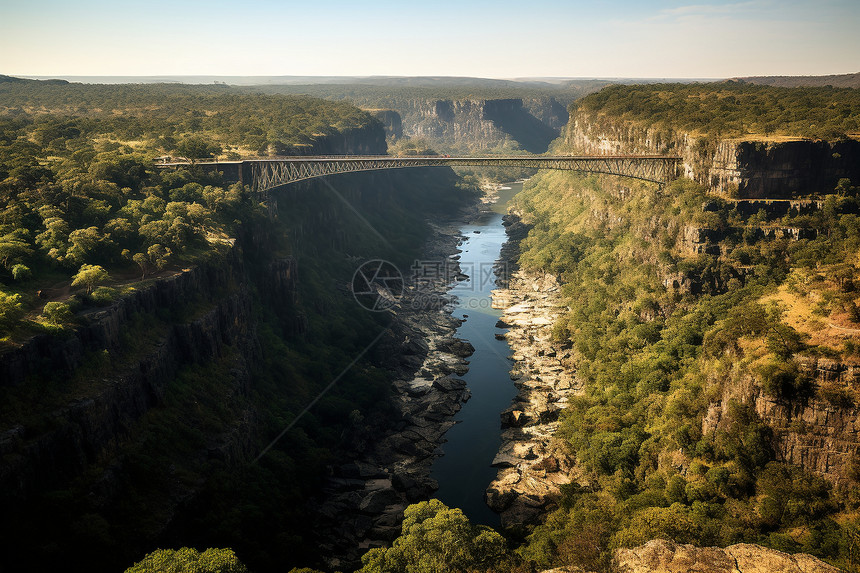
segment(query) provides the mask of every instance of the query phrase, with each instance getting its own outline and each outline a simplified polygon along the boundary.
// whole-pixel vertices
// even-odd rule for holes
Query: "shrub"
[[[25,265],[21,264],[15,264],[11,269],[11,273],[14,280],[18,281],[22,281],[27,279],[31,277],[32,275],[30,268]]]
[[[102,286],[95,289],[92,294],[92,298],[97,304],[104,305],[108,304],[114,301],[118,295],[118,291],[114,288]]]
[[[7,294],[0,291],[0,329],[6,330],[11,328],[23,314],[23,310],[20,295],[16,294]]]
[[[60,325],[71,321],[73,317],[71,310],[68,304],[60,302],[53,301],[48,303],[47,302],[41,314],[46,317],[51,324]]]

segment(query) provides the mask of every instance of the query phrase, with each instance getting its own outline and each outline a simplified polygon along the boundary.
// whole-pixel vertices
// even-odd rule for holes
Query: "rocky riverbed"
[[[454,336],[462,321],[452,316],[455,301],[448,292],[456,279],[462,278],[458,262],[459,247],[465,239],[460,233],[460,225],[480,215],[480,207],[474,207],[445,222],[435,222],[432,235],[423,249],[423,260],[441,262],[444,270],[413,285],[403,268],[406,285],[402,299],[392,308],[395,318],[388,333],[381,339],[377,352],[386,367],[395,374],[388,412],[384,419],[362,420],[341,456],[350,462],[332,465],[320,498],[312,501],[308,510],[319,516],[315,526],[327,564],[332,569],[353,567],[368,548],[387,545],[399,535],[403,512],[408,504],[430,498],[439,485],[429,476],[433,461],[440,455],[445,433],[454,425],[453,418],[470,395],[465,382],[459,378],[468,370],[467,358],[474,350],[471,344]]]
[[[500,514],[503,526],[535,523],[555,506],[560,495],[560,486],[576,478],[577,472],[572,458],[561,441],[553,437],[559,423],[558,419],[569,398],[581,389],[574,373],[571,352],[551,340],[552,325],[564,311],[560,297],[560,285],[552,275],[531,275],[521,270],[513,270],[500,282],[505,287],[493,291],[493,307],[503,310],[502,326],[510,326],[505,336],[511,348],[514,365],[510,375],[519,391],[511,406],[502,413],[502,445],[492,464],[499,468],[498,476],[487,489],[487,502],[492,509]],[[518,249],[517,244],[526,231],[516,217],[508,216],[506,220],[510,245],[503,249],[502,255],[508,268],[512,268]]]

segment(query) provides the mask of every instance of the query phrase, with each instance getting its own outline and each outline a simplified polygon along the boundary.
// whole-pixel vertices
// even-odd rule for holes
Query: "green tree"
[[[167,265],[168,260],[172,253],[171,249],[160,244],[154,244],[148,248],[147,253],[149,260],[158,270],[162,270]]]
[[[149,260],[146,254],[142,253],[136,253],[132,256],[132,260],[140,267],[142,274],[141,279],[145,278],[147,270]]]
[[[835,191],[839,196],[844,197],[853,194],[853,189],[851,184],[851,180],[847,178],[840,178],[837,183],[835,187]]]
[[[61,217],[57,216],[54,209],[48,208],[39,212],[43,214],[43,224],[46,230],[38,234],[35,239],[38,246],[52,259],[58,262],[62,262],[68,249],[69,224]]]
[[[74,230],[69,235],[69,245],[66,256],[71,261],[77,263],[82,263],[88,260],[90,255],[102,247],[105,239],[99,232],[98,227],[92,226],[87,228]]]
[[[201,137],[197,136],[188,136],[177,144],[177,151],[183,156],[189,159],[198,159],[207,158],[221,153],[221,146],[213,143],[208,142]]]
[[[11,271],[13,279],[17,281],[25,280],[31,277],[32,275],[31,269],[25,265],[21,264],[17,264],[12,267]]]
[[[73,278],[71,286],[78,286],[85,285],[87,288],[87,293],[90,293],[95,285],[105,282],[109,277],[108,273],[103,267],[96,265],[83,264],[78,272]]]
[[[5,268],[9,268],[16,263],[33,252],[25,238],[25,231],[21,230],[15,230],[0,237],[0,260]]]

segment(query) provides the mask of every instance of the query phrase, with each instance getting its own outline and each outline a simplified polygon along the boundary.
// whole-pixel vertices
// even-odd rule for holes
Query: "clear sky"
[[[820,75],[860,72],[860,0],[755,0],[735,2],[719,0],[437,0],[433,1],[389,0],[231,0],[0,0],[0,74],[18,75],[444,75],[501,78],[524,77],[672,77],[716,78],[753,75]]]

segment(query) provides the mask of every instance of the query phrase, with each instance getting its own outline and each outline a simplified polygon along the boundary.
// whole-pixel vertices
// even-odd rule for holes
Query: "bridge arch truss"
[[[373,156],[280,157],[229,162],[198,162],[194,164],[210,168],[231,170],[238,175],[239,180],[248,185],[252,192],[265,192],[290,183],[336,174],[392,169],[441,166],[456,167],[513,167],[598,173],[632,178],[664,184],[676,179],[681,158],[677,157],[653,155],[604,155],[600,156],[499,156],[477,157],[415,156],[409,157]],[[188,166],[189,162],[160,164],[164,167]]]

